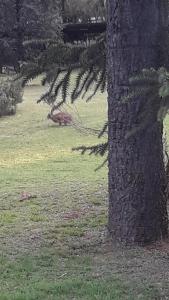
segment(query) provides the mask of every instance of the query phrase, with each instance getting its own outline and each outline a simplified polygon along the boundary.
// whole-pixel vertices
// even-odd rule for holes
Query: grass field
[[[36,100],[44,89],[37,84],[26,87],[24,95],[24,101],[18,108],[16,116],[1,118],[0,123],[0,276],[0,300],[84,300],[155,299],[169,299],[169,285],[168,280],[169,270],[168,251],[148,249],[121,250],[111,246],[107,241],[106,232],[107,204],[107,166],[96,172],[94,171],[104,159],[98,157],[82,156],[76,152],[72,152],[72,147],[83,145],[91,145],[98,142],[97,137],[86,132],[80,131],[75,126],[59,127],[46,118],[50,108],[44,104],[37,105]],[[83,101],[78,101],[75,108],[70,105],[68,109],[72,114],[77,123],[81,121],[84,126],[99,129],[106,119],[106,95],[97,95],[93,101],[87,104]],[[23,192],[30,193],[36,197],[20,202],[21,196]]]

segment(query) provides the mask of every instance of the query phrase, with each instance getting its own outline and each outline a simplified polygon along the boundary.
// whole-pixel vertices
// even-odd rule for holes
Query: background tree
[[[93,0],[91,1],[87,0],[64,0],[64,18],[65,22],[70,22],[74,23],[83,22],[90,22],[93,20],[97,21],[101,21],[105,20],[105,9],[104,2],[99,0]]]
[[[61,26],[61,22],[59,6],[59,0],[52,0],[48,1],[42,0],[34,1],[36,0],[30,0],[29,3],[25,0],[2,0],[0,4],[0,13],[1,17],[0,32],[0,38],[1,64],[11,64],[11,60],[13,60],[15,66],[15,61],[25,60],[24,53],[23,42],[24,40],[37,39],[56,38],[60,32]],[[28,53],[35,52],[32,56],[33,58],[36,51],[35,47]],[[26,59],[29,56],[27,51]]]

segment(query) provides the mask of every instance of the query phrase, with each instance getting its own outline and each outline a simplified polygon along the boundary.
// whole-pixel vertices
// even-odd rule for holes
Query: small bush
[[[10,78],[0,82],[0,117],[3,116],[8,115],[12,115],[16,113],[16,110],[17,104],[22,102],[23,98],[23,91],[22,84],[21,80],[17,80],[15,81]]]

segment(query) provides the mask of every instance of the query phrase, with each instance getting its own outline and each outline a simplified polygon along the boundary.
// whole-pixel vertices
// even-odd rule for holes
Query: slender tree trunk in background
[[[165,63],[160,58],[159,38],[163,20],[162,13],[163,8],[160,0],[107,0],[107,18],[108,76],[108,109],[109,131],[109,231],[114,241],[126,244],[143,244],[166,238],[168,229],[168,220],[166,204],[166,197],[165,193],[166,181],[163,157],[162,128],[156,120],[155,113],[150,120],[148,128],[139,132],[127,139],[125,134],[137,125],[138,110],[144,105],[146,99],[140,98],[129,101],[124,104],[121,99],[128,94],[129,86],[129,77],[134,74],[139,72],[144,68],[152,67],[157,68]]]
[[[63,23],[66,21],[65,18],[65,0],[61,0],[61,12]]]
[[[21,25],[21,12],[22,8],[23,0],[15,0],[16,19],[16,36],[17,34],[16,41],[16,48],[18,61],[23,59],[23,29]]]

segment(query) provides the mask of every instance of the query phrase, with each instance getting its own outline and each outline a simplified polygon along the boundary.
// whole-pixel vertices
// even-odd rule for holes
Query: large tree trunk
[[[152,67],[157,68],[163,64],[163,56],[159,47],[159,38],[163,23],[161,1],[157,0],[108,0],[107,40],[108,52],[108,108],[109,130],[109,225],[110,233],[114,241],[126,244],[136,243],[139,244],[149,243],[167,237],[168,225],[165,190],[166,184],[165,172],[163,158],[162,128],[156,119],[156,112],[152,116],[146,129],[141,130],[131,137],[126,138],[126,134],[136,126],[139,111],[147,99],[141,98],[137,98],[126,103],[122,102],[122,98],[128,94],[129,90],[129,77],[134,74],[139,72],[144,68]]]

